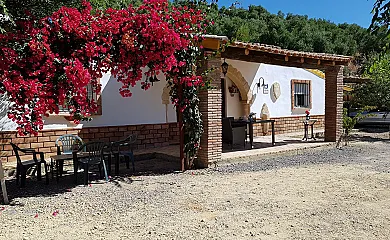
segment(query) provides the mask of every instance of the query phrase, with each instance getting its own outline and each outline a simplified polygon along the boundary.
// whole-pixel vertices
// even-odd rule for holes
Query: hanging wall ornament
[[[261,110],[260,117],[261,115],[261,120],[270,120],[270,113],[268,107],[266,103],[264,103]],[[262,131],[265,136],[268,133],[269,129],[269,123],[264,123],[260,124],[262,125]]]
[[[277,102],[275,101],[280,97],[281,93],[280,84],[277,82],[273,83],[273,84],[271,88],[271,97],[273,101],[273,102]]]

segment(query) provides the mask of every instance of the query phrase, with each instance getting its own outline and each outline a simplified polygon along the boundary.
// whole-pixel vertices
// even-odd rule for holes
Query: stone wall
[[[295,132],[302,132],[303,134],[304,129],[304,125],[302,121],[303,121],[307,118],[304,116],[291,116],[293,117],[271,118],[271,119],[275,120],[275,134],[281,134]],[[315,119],[318,121],[314,124],[314,128],[320,129],[319,128],[323,129],[325,125],[325,116],[323,115],[314,115],[310,117],[312,118],[310,119]],[[255,124],[254,127],[254,136],[262,136],[264,135],[262,129],[262,124]],[[268,131],[267,135],[271,135],[272,130],[271,129],[271,124],[269,124]]]
[[[28,136],[17,136],[16,131],[12,131],[0,132],[0,148],[2,157],[2,161],[17,161],[10,144],[12,142],[23,148],[31,148],[45,153],[45,159],[56,153],[55,141],[59,136],[66,134],[72,134],[80,136],[85,142],[96,141],[103,141],[108,142],[117,141],[124,138],[130,134],[138,134],[137,149],[153,148],[171,145],[179,143],[179,131],[177,123],[168,123],[166,124],[152,124],[105,127],[94,127],[79,129],[67,129],[45,130],[40,131],[37,136],[30,135]]]

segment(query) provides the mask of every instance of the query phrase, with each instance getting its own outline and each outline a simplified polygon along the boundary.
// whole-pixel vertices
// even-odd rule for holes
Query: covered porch
[[[239,157],[253,154],[248,152],[260,151],[263,152],[273,152],[272,148],[276,149],[282,147],[295,149],[306,148],[306,145],[316,145],[320,146],[336,142],[339,138],[342,132],[343,92],[343,69],[350,61],[353,57],[329,54],[317,53],[301,52],[283,49],[279,47],[254,43],[234,42],[222,47],[222,45],[228,42],[227,37],[215,36],[208,36],[204,42],[203,45],[207,51],[211,52],[222,48],[222,52],[218,57],[208,60],[205,65],[209,68],[217,69],[208,76],[212,78],[212,83],[213,89],[202,92],[200,96],[201,102],[200,108],[203,115],[203,119],[205,131],[201,141],[202,148],[199,152],[199,158],[205,167],[210,163],[233,157]],[[256,97],[250,83],[243,80],[243,74],[234,67],[229,64],[228,71],[222,74],[220,65],[225,62],[240,61],[247,65],[264,63],[269,65],[318,70],[325,72],[324,81],[324,114],[320,120],[322,121],[323,137],[314,142],[299,142],[303,135],[303,130],[295,129],[298,132],[291,135],[300,135],[300,139],[286,139],[281,141],[280,135],[276,135],[276,146],[271,148],[271,136],[258,137],[254,136],[255,140],[254,149],[234,152],[223,150],[222,137],[222,119],[226,114],[226,110],[224,106],[224,90],[228,87],[224,84],[225,76],[234,83],[239,93],[239,99],[240,111],[238,115],[248,116],[251,111],[251,105]],[[300,116],[293,116],[298,121],[305,120]],[[258,131],[263,131],[264,126],[260,126]],[[267,131],[270,132],[270,125]]]

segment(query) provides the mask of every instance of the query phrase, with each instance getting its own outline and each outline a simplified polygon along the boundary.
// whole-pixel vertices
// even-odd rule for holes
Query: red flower
[[[59,213],[58,209],[57,211],[56,209],[52,214],[53,216],[57,216]]]
[[[305,111],[306,115],[310,115],[310,112],[307,110]]]
[[[19,31],[0,34],[0,80],[3,86],[0,90],[0,94],[6,93],[10,101],[14,103],[8,110],[8,117],[18,125],[18,133],[22,135],[29,133],[36,134],[38,130],[43,129],[43,116],[59,112],[59,106],[67,105],[72,115],[76,113],[84,117],[89,116],[97,110],[97,103],[87,97],[86,85],[90,85],[97,94],[100,90],[100,85],[96,79],[101,78],[104,72],[111,71],[122,85],[119,91],[123,97],[132,97],[131,89],[144,77],[142,70],[148,67],[150,73],[162,72],[169,79],[174,79],[179,76],[179,84],[183,84],[187,88],[194,88],[205,85],[201,76],[192,76],[192,73],[182,73],[180,68],[191,64],[179,56],[191,49],[195,48],[201,40],[206,28],[212,23],[207,20],[204,11],[188,6],[175,8],[169,6],[169,0],[146,0],[141,6],[137,7],[130,6],[126,9],[119,10],[111,9],[104,11],[93,11],[90,3],[83,1],[83,9],[64,7],[37,22],[28,20],[18,22]],[[186,111],[189,103],[185,101],[178,103],[181,110]],[[26,46],[22,54],[16,46]],[[146,91],[151,84],[141,84]]]

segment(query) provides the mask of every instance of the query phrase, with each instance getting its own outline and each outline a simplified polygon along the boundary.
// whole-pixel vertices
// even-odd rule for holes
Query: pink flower
[[[190,72],[182,73],[180,68],[192,63],[187,59],[180,58],[180,54],[196,46],[202,40],[201,36],[212,22],[208,21],[203,11],[190,6],[178,7],[169,7],[169,0],[147,0],[139,7],[130,6],[125,9],[119,10],[109,9],[105,11],[93,11],[91,4],[83,0],[83,8],[79,9],[75,8],[63,7],[52,14],[40,20],[38,25],[32,20],[20,21],[16,23],[21,31],[0,33],[0,51],[3,57],[0,63],[1,82],[4,87],[0,93],[6,93],[14,104],[8,109],[8,117],[18,125],[17,131],[20,135],[35,134],[44,127],[43,117],[51,113],[59,113],[59,107],[67,103],[72,112],[77,112],[83,117],[87,117],[96,112],[98,108],[97,104],[88,98],[86,86],[90,85],[99,95],[101,86],[96,79],[101,78],[104,72],[110,71],[122,85],[119,91],[123,97],[132,97],[131,88],[136,86],[143,78],[142,68],[150,67],[152,72],[162,73],[169,79],[174,79],[178,77],[185,88],[192,89],[204,85],[203,80]],[[19,46],[27,46],[22,54],[7,43],[15,43]],[[180,111],[187,109],[189,102],[183,101]],[[150,83],[140,85],[146,90],[150,88]],[[77,125],[80,120],[74,120]],[[20,97],[22,91],[24,96]]]

